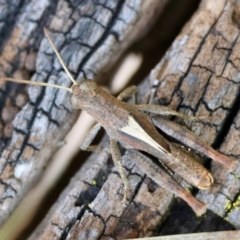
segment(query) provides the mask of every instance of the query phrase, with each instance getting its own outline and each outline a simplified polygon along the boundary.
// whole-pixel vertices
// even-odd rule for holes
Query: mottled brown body
[[[190,183],[199,188],[206,189],[213,183],[213,179],[210,173],[205,168],[182,149],[177,144],[173,144],[168,141],[157,132],[154,126],[150,121],[148,117],[137,108],[137,106],[120,101],[105,91],[101,88],[97,86],[95,82],[89,80],[72,87],[72,95],[71,102],[74,108],[79,108],[86,111],[98,121],[101,126],[105,128],[110,138],[118,141],[126,147],[133,148],[144,151],[153,155],[158,158],[170,168],[176,172]],[[187,136],[184,136],[186,139],[184,143],[189,146],[206,155],[214,156],[214,160],[218,161],[222,163],[231,170],[236,166],[236,162],[237,161],[217,152],[209,146],[203,143],[199,138],[192,134],[196,143],[188,144]],[[133,127],[129,122],[129,117],[132,117],[135,122],[155,141],[162,147],[157,149],[143,139],[139,139],[121,130],[127,126]],[[174,123],[166,120],[167,124],[169,122],[174,125],[175,131],[179,130],[182,139],[183,138],[180,127]],[[169,127],[165,123],[165,132],[168,134],[167,128]],[[199,149],[205,149],[207,152],[199,151]],[[154,122],[157,122],[156,117]],[[133,130],[138,132],[138,129]]]

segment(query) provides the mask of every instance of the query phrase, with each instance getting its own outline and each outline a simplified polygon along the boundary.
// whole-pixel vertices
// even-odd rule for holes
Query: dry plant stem
[[[174,122],[167,120],[163,118],[154,116],[153,118],[152,116],[153,123],[160,129],[164,132],[177,140],[181,142],[185,145],[206,156],[224,165],[229,171],[233,171],[236,167],[238,162],[237,160],[229,157],[218,152],[208,145],[201,139],[194,134],[194,133],[187,129],[181,126]]]
[[[191,239],[198,240],[225,240],[229,239],[234,240],[239,240],[240,238],[240,231],[238,230],[234,231],[225,231],[213,232],[209,232],[189,234],[170,235],[166,236],[150,237],[142,238],[138,238],[138,239],[139,240],[141,239],[144,240],[193,240]],[[137,240],[137,239],[132,239],[133,240]]]
[[[206,205],[202,202],[193,197],[190,193],[180,186],[170,175],[160,168],[158,167],[147,157],[135,150],[129,150],[128,153],[132,160],[134,162],[138,165],[137,166],[144,170],[145,174],[158,184],[159,186],[163,187],[184,200],[193,210],[197,215],[201,215],[205,213],[206,211]]]

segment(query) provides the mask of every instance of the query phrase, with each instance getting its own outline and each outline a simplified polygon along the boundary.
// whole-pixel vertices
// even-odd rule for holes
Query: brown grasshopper
[[[159,114],[164,115],[171,115],[190,120],[199,120],[195,117],[187,116],[183,114],[162,106],[142,104],[139,105],[122,102],[136,93],[137,89],[134,85],[126,89],[116,98],[111,95],[98,86],[93,80],[87,80],[79,84],[72,77],[46,30],[44,29],[45,34],[53,49],[67,74],[74,84],[69,88],[47,83],[30,82],[26,80],[7,78],[1,80],[44,86],[49,86],[64,89],[72,93],[71,102],[72,107],[76,109],[82,109],[89,113],[98,123],[91,129],[89,134],[81,145],[81,149],[86,150],[97,150],[98,146],[89,146],[102,126],[107,132],[110,139],[110,148],[113,160],[118,170],[124,185],[124,200],[127,200],[129,190],[129,185],[121,164],[121,157],[118,142],[120,142],[125,148],[141,150],[154,156],[190,183],[195,186],[201,189],[206,189],[210,187],[213,182],[212,175],[197,161],[192,157],[178,144],[169,142],[157,131],[152,122],[172,137],[182,142],[189,147],[221,163],[231,171],[236,167],[237,161],[222,154],[216,151],[206,144],[199,138],[191,132],[172,122],[159,117],[151,117],[145,113],[153,115]],[[182,198],[199,214],[205,213],[205,205],[196,199],[182,188],[169,176],[163,171],[156,170],[161,176],[163,182],[163,186]],[[150,174],[154,168],[149,162],[148,168],[152,170],[147,172]],[[151,177],[158,182],[159,178],[152,173]]]

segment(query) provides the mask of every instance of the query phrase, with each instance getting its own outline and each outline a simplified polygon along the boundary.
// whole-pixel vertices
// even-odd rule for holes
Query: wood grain
[[[70,194],[64,197],[60,204],[56,205],[56,209],[52,211],[49,218],[45,219],[39,228],[37,233],[32,236],[31,240],[40,235],[40,239],[45,239],[49,233],[59,237],[64,236],[69,239],[79,238],[84,239],[92,238],[97,239],[119,239],[157,235],[220,230],[230,230],[238,228],[238,220],[239,168],[232,174],[215,162],[205,161],[215,178],[215,185],[208,191],[196,191],[196,197],[208,204],[208,211],[202,218],[197,217],[185,203],[177,199],[173,201],[173,195],[166,190],[157,185],[144,175],[144,169],[139,169],[131,160],[126,153],[123,158],[123,165],[126,169],[133,193],[132,200],[127,204],[122,204],[122,183],[115,171],[111,172],[96,196],[89,200],[90,204],[83,211],[83,205],[73,207],[81,198],[83,193],[79,191],[77,195]],[[154,102],[162,103],[180,111],[195,115],[207,117],[208,121],[197,123],[185,123],[192,130],[210,144],[224,153],[238,159],[237,147],[230,147],[237,145],[238,137],[232,138],[235,127],[230,127],[236,120],[238,115],[236,109],[238,88],[237,61],[237,46],[239,30],[232,20],[232,15],[236,9],[233,3],[226,1],[219,1],[217,8],[213,1],[203,1],[198,10],[176,39],[162,60],[153,70],[149,78],[155,92]],[[102,178],[100,173],[94,177],[87,174],[83,181],[91,186],[95,179]],[[80,183],[76,183],[71,189],[74,194],[76,193]],[[100,154],[93,166],[99,166],[98,161],[102,161]],[[66,201],[70,198],[76,198],[70,203],[66,206]],[[75,208],[75,215],[71,216]],[[63,230],[59,236],[59,229]],[[87,192],[91,192],[90,187]]]
[[[214,186],[209,191],[193,191],[197,198],[208,204],[208,211],[202,218],[197,217],[187,205],[149,179],[144,173],[144,169],[140,169],[132,162],[127,152],[123,157],[123,163],[133,192],[131,202],[122,203],[122,182],[115,168],[111,169],[111,160],[106,150],[99,154],[95,153],[88,160],[93,164],[83,175],[81,171],[77,173],[39,226],[29,239],[119,239],[158,235],[239,229],[239,192],[240,186],[239,175],[240,167],[232,174],[215,162],[205,159],[205,164],[210,168],[215,180]],[[141,94],[154,92],[154,102],[166,105],[188,114],[207,117],[207,121],[198,123],[184,122],[187,126],[207,142],[225,154],[239,159],[239,78],[238,74],[239,58],[239,9],[236,1],[219,0],[217,5],[212,1],[203,1],[194,15],[185,26],[159,64],[154,68],[146,81],[140,87]],[[54,39],[70,69],[79,79],[84,76],[90,78],[100,75],[110,67],[109,63],[116,60],[120,53],[133,39],[146,30],[145,25],[152,16],[153,10],[157,10],[157,1],[120,1],[114,6],[102,7],[111,0],[97,6],[85,3],[74,8],[62,0],[56,6],[44,0],[38,8],[33,4],[28,6],[28,14],[19,12],[19,17],[16,26],[9,32],[10,40],[5,43],[0,64],[3,74],[26,74],[22,71],[15,72],[14,66],[24,66],[24,59],[35,51],[43,36],[38,24],[41,19],[54,34]],[[2,135],[4,140],[1,144],[2,156],[0,160],[1,170],[1,198],[2,208],[0,215],[5,219],[32,184],[33,180],[38,176],[50,155],[55,151],[57,143],[66,133],[76,119],[76,113],[72,111],[67,101],[67,94],[51,89],[42,90],[30,87],[28,95],[30,100],[14,119],[17,103],[7,99],[6,92],[13,96],[21,89],[26,97],[24,88],[9,83],[6,88],[2,90],[1,101],[14,107],[10,112],[2,116],[1,129],[5,129],[8,123],[13,120],[12,141],[9,137],[9,126]],[[36,72],[32,79],[40,81],[51,81],[66,84],[66,77],[52,53],[47,42],[43,40],[37,57]],[[95,16],[107,29],[97,26],[95,31],[92,19],[85,16],[89,11],[91,16]],[[100,8],[109,14],[95,14],[95,7]],[[83,36],[77,40],[77,35]],[[151,85],[151,89],[145,87]],[[55,136],[53,142],[51,136]]]
[[[95,79],[108,71],[124,50],[133,41],[143,35],[146,30],[146,24],[150,26],[164,5],[164,1],[160,6],[157,2],[134,1],[85,1],[77,3],[70,1],[55,1],[41,0],[12,5],[8,1],[0,7],[0,18],[6,20],[0,27],[1,34],[5,37],[1,38],[1,53],[0,60],[1,76],[10,76],[18,78],[31,79],[35,81],[50,82],[66,86],[70,85],[68,78],[61,67],[47,41],[43,36],[43,26],[48,28],[55,43],[70,70],[79,82],[85,78],[90,79]],[[49,88],[28,87],[11,83],[0,82],[1,94],[0,98],[1,106],[0,136],[2,137],[0,147],[1,152],[0,165],[0,225],[6,219],[25,194],[37,180],[44,169],[49,159],[56,150],[59,143],[64,137],[74,123],[78,115],[77,111],[72,110],[69,100],[70,96],[67,92]]]

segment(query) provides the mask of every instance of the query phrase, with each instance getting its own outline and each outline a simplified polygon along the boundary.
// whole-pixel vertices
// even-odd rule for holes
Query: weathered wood
[[[107,163],[108,155],[104,152],[98,156],[93,164],[95,174],[88,172],[83,176],[77,174],[72,182],[34,234],[31,239],[38,237],[42,239],[48,238],[87,239],[119,239],[146,236],[153,234],[163,235],[176,233],[234,229],[239,227],[239,219],[238,197],[240,184],[239,179],[239,167],[234,173],[230,173],[216,162],[208,162],[215,179],[215,185],[208,191],[198,191],[195,197],[207,203],[210,210],[201,218],[196,217],[185,203],[176,201],[172,202],[173,196],[166,190],[158,186],[146,177],[141,169],[134,165],[127,153],[123,158],[123,164],[127,172],[131,187],[134,191],[132,200],[128,203],[122,203],[122,186],[120,178],[115,171],[109,174],[105,183],[100,180],[106,175],[107,170],[100,166]],[[163,103],[181,111],[190,114],[210,117],[205,123],[188,123],[188,127],[197,133],[207,142],[226,154],[238,158],[238,107],[238,93],[239,89],[238,72],[238,40],[239,32],[237,19],[238,11],[233,4],[227,1],[219,1],[217,6],[214,1],[203,1],[199,9],[182,31],[162,60],[151,73],[150,80],[156,89],[155,101]],[[86,203],[86,196],[90,198]],[[224,219],[230,220],[228,224]]]
[[[239,132],[236,126],[239,116],[238,108],[239,104],[239,90],[238,69],[239,63],[238,59],[239,51],[239,29],[238,20],[239,8],[229,1],[219,1],[217,6],[211,1],[203,1],[199,10],[192,19],[185,27],[161,62],[153,71],[151,77],[152,81],[157,85],[157,89],[156,93],[157,101],[165,103],[172,108],[193,115],[210,117],[208,121],[204,123],[192,123],[188,124],[189,128],[198,134],[204,140],[222,152],[237,159],[239,158]],[[215,184],[207,191],[199,191],[196,195],[197,198],[208,204],[209,212],[202,218],[196,218],[193,214],[189,214],[188,209],[184,204],[174,203],[165,222],[159,229],[159,235],[164,235],[176,233],[234,229],[235,228],[239,229],[239,210],[238,206],[240,185],[239,176],[239,167],[232,173],[227,172],[220,164],[208,160],[207,165],[209,166],[215,180]],[[227,220],[229,224],[223,220]]]
[[[62,69],[46,39],[43,39],[43,27],[47,27],[52,32],[51,36],[70,70],[79,82],[83,78],[94,79],[102,73],[107,72],[123,51],[134,40],[140,37],[146,30],[146,25],[150,25],[163,7],[165,0],[160,4],[154,1],[86,1],[76,4],[70,1],[52,1],[43,0],[28,2],[19,6],[15,10],[8,1],[0,7],[0,18],[7,18],[6,25],[2,25],[0,30],[3,37],[1,41],[1,53],[0,60],[1,76],[8,76],[29,79],[29,75],[33,74],[32,79],[43,82],[53,82],[60,85],[70,85],[68,78]],[[0,125],[1,136],[0,181],[0,224],[2,224],[42,172],[52,154],[56,151],[58,144],[64,137],[75,121],[78,113],[71,108],[67,92],[49,88],[42,88],[30,87],[27,91],[25,86],[1,82],[1,101],[2,119]],[[14,12],[15,17],[11,18]]]
[[[109,170],[107,166],[109,156],[104,150],[102,153],[91,156],[92,166],[84,175],[80,172],[76,175],[42,223],[31,237],[31,239],[119,239],[146,236],[153,234],[166,235],[175,233],[223,230],[239,228],[239,168],[233,173],[228,173],[223,167],[216,163],[207,161],[215,180],[215,185],[208,191],[198,191],[196,197],[207,203],[210,210],[201,218],[196,217],[185,203],[177,200],[173,201],[173,196],[166,190],[158,186],[146,177],[141,169],[134,165],[126,152],[123,161],[133,191],[133,198],[130,203],[122,203],[122,185],[121,180],[115,170],[108,174]],[[239,39],[238,8],[234,7],[234,1],[222,1],[216,5],[215,1],[203,1],[199,9],[182,31],[163,59],[155,68],[149,78],[152,84],[156,87],[155,101],[163,103],[181,111],[201,116],[210,116],[207,123],[185,123],[206,141],[228,155],[238,158],[239,154],[238,107],[239,103],[238,96],[239,88],[238,71]],[[231,224],[227,223],[224,219],[228,220]],[[102,180],[107,178],[106,183]],[[68,46],[69,42],[64,46]]]

